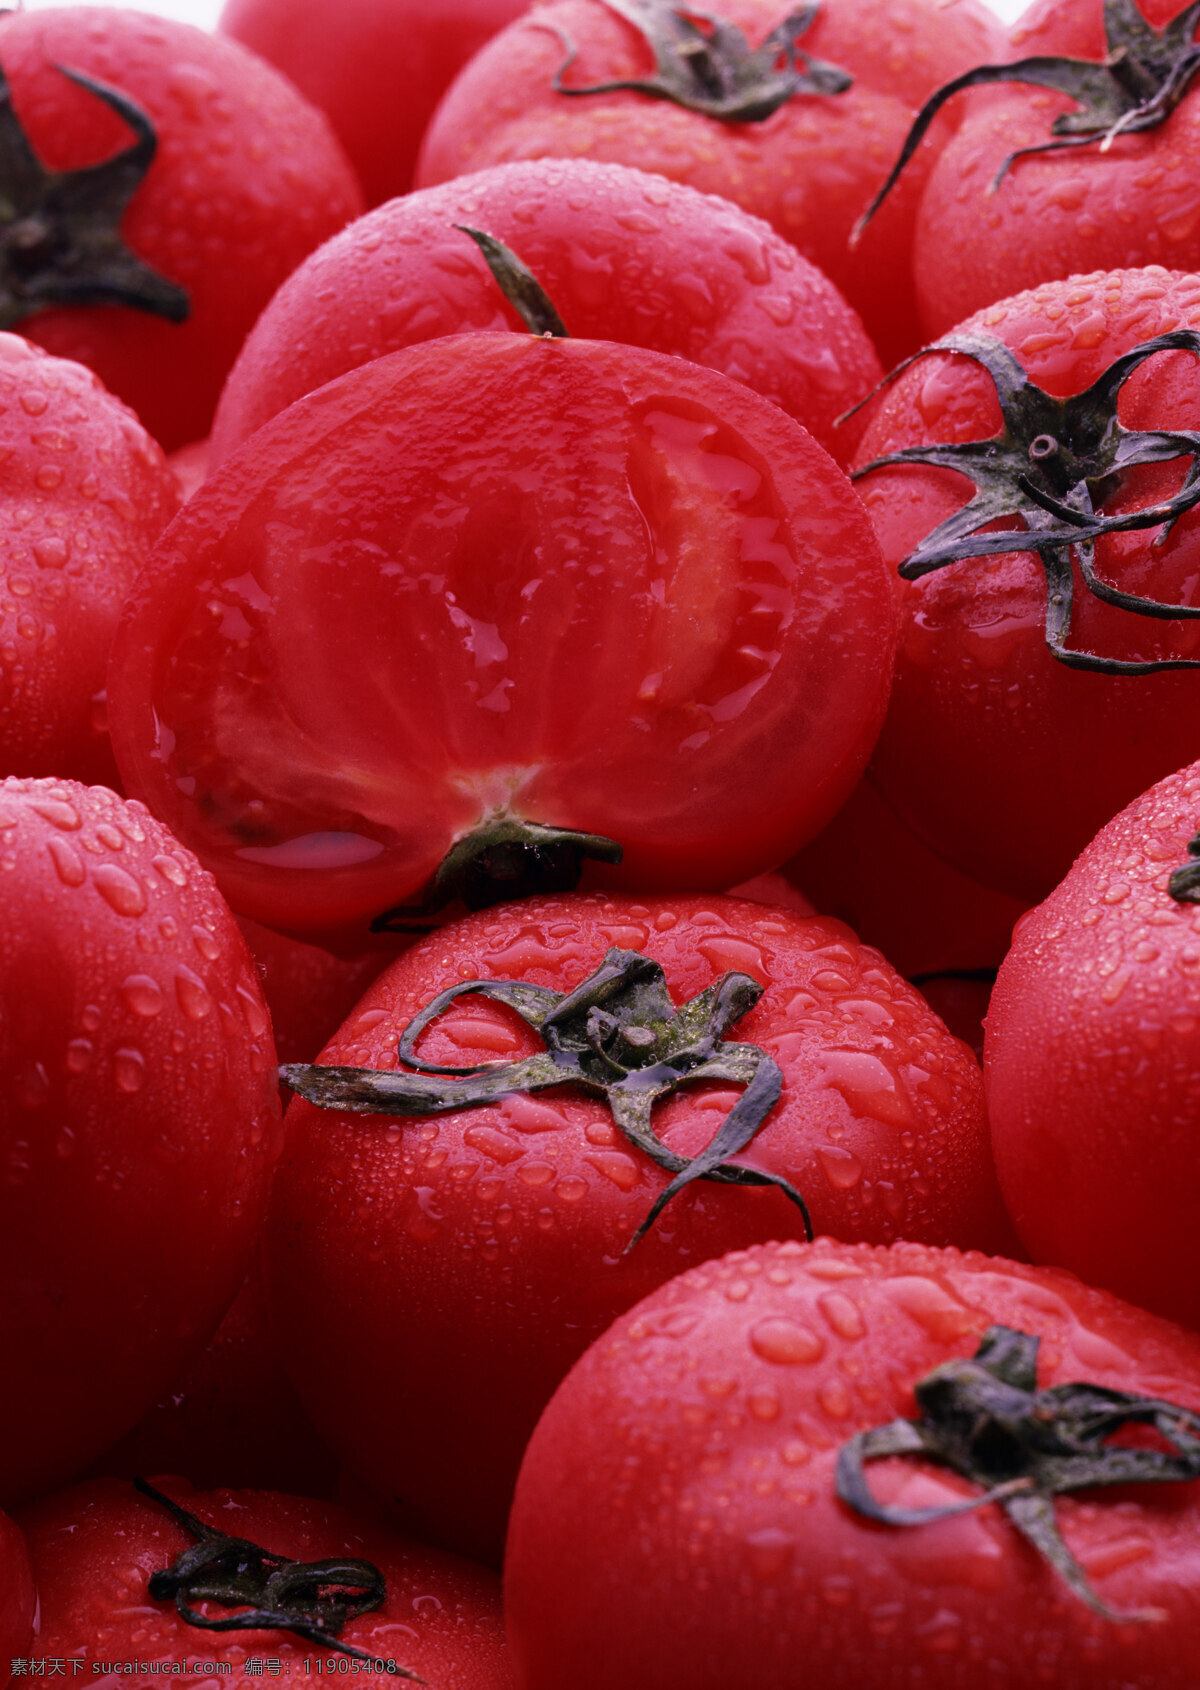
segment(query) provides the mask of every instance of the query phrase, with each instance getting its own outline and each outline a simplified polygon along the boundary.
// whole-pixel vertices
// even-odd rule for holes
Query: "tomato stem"
[[[944,1519],[996,1501],[1021,1533],[1089,1607],[1108,1620],[1123,1622],[1162,1619],[1161,1610],[1118,1612],[1102,1602],[1059,1533],[1052,1498],[1076,1490],[1135,1483],[1190,1482],[1200,1477],[1200,1415],[1177,1404],[1081,1382],[1037,1389],[1038,1336],[997,1325],[987,1329],[973,1358],[956,1358],[934,1369],[913,1387],[922,1418],[897,1420],[852,1437],[839,1451],[835,1482],[839,1497],[863,1516],[893,1526],[913,1526]],[[891,1456],[923,1457],[947,1467],[983,1488],[984,1494],[957,1504],[916,1509],[880,1504],[871,1491],[863,1471],[866,1462]],[[1105,1443],[1108,1436],[1136,1423],[1153,1427],[1174,1451]]]
[[[780,1097],[783,1077],[775,1061],[755,1045],[724,1041],[723,1034],[756,1004],[764,989],[749,976],[732,971],[677,1009],[670,998],[661,966],[643,953],[612,948],[595,971],[567,994],[519,981],[466,981],[441,991],[407,1026],[399,1038],[398,1056],[411,1072],[314,1065],[286,1065],[279,1074],[293,1090],[318,1107],[350,1112],[424,1117],[484,1106],[508,1096],[570,1084],[605,1100],[625,1137],[672,1176],[629,1242],[628,1251],[646,1234],[670,1199],[698,1177],[734,1185],[776,1186],[800,1209],[807,1239],[814,1235],[802,1196],[783,1177],[729,1160],[749,1144]],[[414,1051],[418,1036],[462,995],[477,994],[507,1005],[544,1039],[546,1050],[515,1062],[456,1068],[427,1063]],[[703,1151],[689,1159],[671,1150],[653,1133],[652,1104],[686,1084],[714,1079],[747,1088]]]
[[[453,226],[471,238],[479,248],[497,285],[533,335],[551,338],[570,338],[557,310],[540,282],[533,273],[505,243],[489,233],[469,226],[457,224]]]
[[[952,469],[972,479],[977,490],[969,502],[932,530],[898,567],[901,577],[914,581],[953,562],[1001,553],[1032,552],[1039,556],[1047,582],[1046,644],[1054,657],[1068,666],[1109,674],[1141,675],[1169,669],[1200,667],[1200,659],[1175,658],[1128,661],[1068,647],[1076,561],[1086,589],[1096,598],[1139,616],[1169,620],[1200,617],[1200,607],[1166,603],[1120,590],[1096,574],[1095,540],[1107,534],[1159,527],[1153,544],[1161,546],[1180,517],[1200,502],[1200,431],[1128,431],[1116,417],[1120,388],[1143,362],[1162,351],[1185,350],[1200,358],[1200,332],[1180,328],[1145,341],[1118,357],[1085,392],[1060,399],[1035,386],[1011,349],[990,335],[965,330],[950,334],[902,362],[854,411],[919,358],[938,351],[964,354],[982,366],[993,380],[1002,416],[1001,433],[986,440],[911,446],[874,458],[852,473],[854,481],[886,465],[921,463]],[[1118,487],[1122,473],[1133,466],[1191,458],[1179,491],[1157,504],[1106,517],[1096,508]],[[1019,517],[1025,529],[982,533],[991,523]]]
[[[119,228],[126,209],[150,168],[157,149],[157,135],[146,113],[123,93],[66,66],[55,66],[61,74],[102,101],[134,131],[134,144],[103,162],[68,172],[49,171],[36,157],[13,105],[8,79],[0,68],[0,329],[9,330],[34,313],[55,306],[124,305],[179,323],[189,316],[188,293],[144,263],[120,238]]]
[[[723,17],[664,0],[603,0],[611,9],[640,32],[655,56],[655,72],[651,77],[618,79],[593,84],[569,86],[562,80],[578,55],[578,48],[557,26],[537,19],[537,26],[553,31],[568,54],[553,78],[553,91],[566,96],[585,96],[626,89],[670,102],[726,123],[764,122],[797,94],[834,95],[847,91],[854,79],[841,67],[805,55],[797,45],[797,39],[810,27],[820,9],[816,0],[795,9],[753,50],[741,30]]]
[[[359,1648],[336,1641],[347,1621],[378,1609],[386,1599],[385,1577],[371,1562],[337,1556],[303,1564],[211,1527],[143,1479],[132,1480],[136,1490],[168,1511],[179,1525],[198,1540],[169,1568],[151,1574],[147,1592],[156,1602],[174,1600],[177,1614],[191,1627],[213,1631],[280,1629],[363,1661],[374,1658]],[[242,1607],[246,1611],[217,1620],[198,1613],[192,1605],[195,1601]],[[405,1668],[395,1667],[395,1675],[417,1683],[426,1682]]]
[[[1134,0],[1103,0],[1107,48],[1106,58],[1099,62],[1056,56],[1035,56],[1008,64],[978,66],[942,86],[930,97],[916,117],[897,160],[880,190],[854,228],[852,245],[885,200],[943,105],[957,93],[970,87],[1003,83],[1022,83],[1054,89],[1075,99],[1078,109],[1057,115],[1050,126],[1054,140],[1017,150],[1006,157],[990,186],[995,192],[1015,160],[1035,154],[1098,143],[1102,152],[1120,135],[1149,131],[1161,125],[1183,99],[1200,67],[1200,46],[1193,40],[1200,15],[1200,0],[1195,0],[1159,31],[1147,22]]]
[[[440,865],[423,898],[418,903],[392,906],[371,921],[370,932],[428,932],[431,924],[420,919],[432,915],[457,899],[472,911],[524,897],[572,891],[577,887],[586,859],[618,865],[624,852],[618,843],[603,836],[549,826],[498,813],[454,843]]]

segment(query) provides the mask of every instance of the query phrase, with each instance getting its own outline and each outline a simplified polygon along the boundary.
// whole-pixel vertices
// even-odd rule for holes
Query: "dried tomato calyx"
[[[536,20],[558,36],[568,54],[553,79],[554,91],[577,97],[627,89],[670,102],[721,121],[743,123],[765,121],[797,94],[836,95],[851,87],[853,78],[842,68],[803,54],[796,41],[810,27],[819,10],[819,0],[811,0],[793,11],[753,50],[741,30],[721,16],[670,0],[604,0],[604,4],[640,31],[655,56],[655,75],[642,79],[618,79],[581,86],[567,86],[563,80],[579,50],[556,26]]]
[[[368,1561],[341,1556],[303,1564],[211,1527],[143,1479],[135,1478],[132,1483],[140,1493],[162,1506],[198,1541],[180,1555],[171,1568],[152,1573],[147,1592],[155,1601],[174,1601],[177,1614],[191,1627],[212,1631],[267,1629],[283,1630],[357,1659],[373,1660],[365,1651],[337,1640],[347,1621],[378,1609],[386,1599],[385,1576]],[[192,1604],[199,1602],[241,1607],[243,1612],[220,1619],[198,1614]],[[426,1682],[409,1670],[389,1663],[389,1672],[417,1683]]]
[[[1180,903],[1200,904],[1200,833],[1196,833],[1188,842],[1187,849],[1191,861],[1172,871],[1168,881],[1168,892],[1171,898]]]
[[[618,865],[623,857],[622,846],[604,836],[547,826],[499,813],[457,841],[446,854],[423,898],[418,903],[392,906],[371,921],[370,932],[428,932],[430,923],[422,920],[458,899],[472,912],[514,899],[575,890],[586,859]]]
[[[997,1502],[1023,1535],[1086,1604],[1107,1619],[1121,1622],[1161,1618],[1160,1611],[1117,1612],[1099,1598],[1058,1531],[1053,1496],[1081,1489],[1135,1483],[1187,1482],[1200,1478],[1200,1415],[1179,1405],[1082,1382],[1037,1389],[1038,1337],[996,1324],[986,1331],[973,1358],[945,1362],[913,1386],[922,1418],[900,1419],[852,1437],[839,1451],[835,1482],[839,1497],[863,1516],[891,1525],[916,1526]],[[882,1505],[871,1492],[864,1471],[866,1462],[890,1456],[919,1456],[949,1468],[983,1489],[983,1495],[941,1507],[915,1509]],[[1105,1440],[1128,1425],[1151,1426],[1174,1451],[1109,1444]]]
[[[979,66],[950,81],[932,95],[919,112],[889,176],[855,227],[855,240],[891,190],[942,106],[956,93],[969,87],[1009,82],[1039,85],[1067,94],[1076,101],[1079,109],[1058,115],[1051,124],[1053,140],[1014,151],[1005,158],[990,187],[994,192],[1016,159],[1030,155],[1098,143],[1105,151],[1119,135],[1150,130],[1162,124],[1185,96],[1200,65],[1200,45],[1193,39],[1200,16],[1200,0],[1195,0],[1161,30],[1155,30],[1144,18],[1135,0],[1104,0],[1104,19],[1108,52],[1101,62],[1039,55],[1004,65]]]
[[[146,113],[123,93],[66,66],[56,66],[64,76],[100,99],[130,127],[136,139],[131,146],[101,163],[66,172],[49,171],[36,157],[15,111],[7,78],[0,69],[0,329],[8,330],[36,312],[52,307],[108,304],[133,307],[178,323],[188,318],[190,307],[187,292],[145,264],[120,238],[119,225],[127,207],[149,169],[157,149],[157,136]]]
[[[471,238],[479,248],[496,283],[532,334],[552,338],[570,338],[557,310],[535,275],[506,244],[493,235],[469,226],[455,224],[454,227]]]
[[[937,526],[899,566],[900,575],[911,581],[961,559],[1013,552],[1036,552],[1047,580],[1046,644],[1054,656],[1069,666],[1112,674],[1144,674],[1166,669],[1199,667],[1200,660],[1180,658],[1128,661],[1068,648],[1073,596],[1073,559],[1088,590],[1099,599],[1140,616],[1169,620],[1199,617],[1200,607],[1165,603],[1123,591],[1095,574],[1094,543],[1101,535],[1158,527],[1153,545],[1162,545],[1177,519],[1200,502],[1200,431],[1128,431],[1115,414],[1121,386],[1144,361],[1160,352],[1185,349],[1200,358],[1200,332],[1181,328],[1152,338],[1118,357],[1088,390],[1060,400],[1032,384],[1012,350],[989,335],[963,332],[948,335],[903,362],[884,379],[889,382],[916,359],[938,351],[961,352],[985,368],[993,380],[1003,420],[1001,433],[985,440],[906,447],[872,460],[853,473],[853,480],[892,464],[923,463],[957,470],[975,482],[976,494],[965,506]],[[1117,487],[1121,473],[1134,466],[1186,458],[1192,460],[1178,492],[1158,504],[1110,516],[1099,514],[1095,507]],[[1022,518],[1026,529],[981,533],[985,526],[1004,518]]]
[[[397,1045],[399,1058],[413,1072],[301,1065],[282,1066],[280,1076],[298,1094],[319,1107],[343,1111],[421,1117],[485,1106],[512,1094],[571,1084],[606,1101],[624,1136],[674,1177],[658,1196],[627,1248],[641,1240],[671,1198],[698,1177],[735,1185],[775,1185],[800,1208],[807,1237],[813,1237],[807,1208],[800,1194],[782,1177],[728,1160],[749,1144],[780,1096],[783,1078],[775,1061],[755,1045],[726,1041],[723,1034],[756,1004],[764,989],[749,976],[731,971],[682,1006],[672,1003],[661,966],[643,953],[612,948],[593,973],[567,994],[519,981],[466,981],[440,992],[405,1029]],[[415,1054],[415,1040],[454,1000],[475,993],[509,1006],[544,1039],[546,1050],[515,1062],[456,1068],[427,1063]],[[707,1146],[690,1160],[669,1149],[652,1130],[652,1104],[685,1084],[713,1080],[742,1084],[746,1088]]]

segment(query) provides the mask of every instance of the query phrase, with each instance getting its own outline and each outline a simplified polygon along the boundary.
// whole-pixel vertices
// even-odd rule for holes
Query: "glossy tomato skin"
[[[1200,768],[1195,763],[1157,784],[1114,819],[1085,850],[1059,887],[1023,920],[994,992],[985,1046],[992,1130],[999,1168],[1019,1232],[1035,1260],[1057,1261],[1161,1313],[1200,1327],[1200,1296],[1191,1267],[1200,1196],[1193,1145],[1200,1017],[1200,928],[1195,905],[1177,902],[1166,889],[1171,872],[1190,861],[1186,845],[1200,828]]]
[[[211,878],[140,805],[126,803],[104,788],[10,779],[0,785],[5,870],[0,1041],[4,1090],[0,1118],[0,1353],[22,1388],[5,1392],[0,1407],[0,1496],[32,1495],[77,1470],[139,1419],[208,1336],[237,1291],[265,1210],[268,1180],[280,1145],[280,1119],[269,1020],[249,955]]]
[[[178,508],[179,497],[160,450],[125,406],[106,392],[92,372],[69,360],[51,357],[16,334],[0,334],[0,513],[0,563],[6,586],[0,602],[0,771],[20,776],[53,776],[115,784],[118,778],[105,726],[104,693],[109,649],[121,605],[157,537]]]
[[[565,80],[572,87],[650,74],[654,60],[638,30],[599,0],[561,0],[513,23],[482,50],[453,84],[429,126],[416,172],[422,187],[499,162],[539,156],[583,157],[637,165],[733,201],[768,222],[829,277],[860,314],[886,365],[921,342],[909,272],[913,222],[933,143],[920,153],[853,253],[847,245],[852,227],[881,185],[919,106],[939,83],[1002,52],[1002,36],[984,7],[960,5],[945,10],[914,0],[889,10],[886,26],[869,0],[828,0],[800,41],[805,52],[838,65],[856,79],[849,91],[836,96],[798,95],[761,123],[726,123],[642,93],[620,90],[581,98],[560,94],[552,86],[570,41],[580,50]],[[756,45],[782,22],[784,11],[774,0],[724,0],[716,10]]]
[[[373,950],[357,958],[340,958],[318,947],[304,944],[247,919],[238,922],[255,963],[270,1013],[279,1063],[313,1061],[353,1009],[362,995],[393,955],[403,949],[405,941],[397,935],[393,954]]]
[[[716,368],[773,399],[843,464],[861,430],[852,422],[838,428],[837,419],[874,385],[882,372],[865,330],[830,282],[769,227],[726,201],[626,166],[580,159],[537,159],[501,165],[394,201],[357,222],[317,251],[280,289],[249,338],[224,389],[213,431],[212,458],[217,463],[284,405],[367,359],[414,342],[466,331],[525,329],[505,304],[480,252],[456,225],[479,227],[512,247],[540,281],[572,335],[642,345]]]
[[[1046,589],[1041,565],[1031,553],[957,562],[904,587],[896,682],[871,775],[906,824],[963,873],[1029,903],[1047,894],[1095,832],[1138,792],[1200,753],[1196,722],[1200,677],[1186,670],[1133,676],[1076,672],[1052,657],[1045,645]],[[1168,329],[1200,325],[1200,285],[1195,278],[1153,269],[1101,273],[1048,284],[994,304],[961,327],[995,336],[1016,353],[1032,381],[1059,397],[1084,391],[1119,354]],[[990,376],[961,356],[936,353],[913,364],[880,398],[859,449],[858,463],[906,445],[989,438],[1002,423]],[[907,465],[880,469],[855,482],[893,568],[943,519],[971,497],[971,482],[949,470]],[[1097,545],[1098,573],[1128,590],[1171,602],[1194,602],[1200,529],[1194,511],[1181,518],[1165,545],[1154,544],[1155,531],[1109,536]],[[1200,657],[1197,621],[1163,622],[1127,614],[1091,597],[1076,577],[1072,646],[1120,658]],[[1200,363],[1185,352],[1150,359],[1126,384],[1117,414],[1129,429],[1195,428],[1200,419]],[[1175,463],[1127,472],[1121,491],[1102,505],[1105,512],[1141,506],[1178,489],[1185,465]]]
[[[1042,1681],[1058,1690],[1188,1690],[1200,1671],[1199,1486],[1146,1485],[1057,1499],[1059,1527],[1103,1600],[1120,1609],[1161,1608],[1160,1622],[1117,1625],[1086,1608],[993,1505],[924,1527],[898,1528],[864,1520],[835,1498],[836,1451],[854,1434],[917,1412],[911,1386],[944,1361],[971,1356],[993,1323],[1040,1335],[1039,1385],[1081,1380],[1200,1406],[1200,1339],[1058,1272],[903,1242],[886,1249],[821,1241],[764,1245],[694,1267],[621,1317],[572,1370],[538,1425],[521,1471],[508,1542],[505,1596],[509,1635],[521,1690],[651,1683],[663,1690],[792,1690],[799,1681],[880,1690],[909,1682],[943,1690],[973,1682],[1014,1690]],[[880,1499],[905,1508],[939,1506],[969,1497],[973,1488],[944,1468],[905,1459],[872,1464],[869,1481]]]
[[[217,28],[272,64],[328,116],[360,179],[370,207],[408,192],[422,135],[439,99],[460,69],[491,36],[528,8],[531,0],[439,0],[435,6],[420,0],[341,0],[333,9],[319,0],[226,0]]]
[[[1182,272],[1200,269],[1200,225],[1192,192],[1200,146],[1200,94],[1194,84],[1165,124],[1142,133],[1120,135],[1102,149],[1100,143],[1018,159],[994,193],[990,186],[1009,153],[1048,141],[1055,116],[1078,109],[1074,101],[1049,89],[1013,84],[974,98],[956,133],[932,164],[917,218],[913,259],[922,324],[931,339],[992,301],[1047,281],[1090,271],[1163,265]],[[1010,58],[1055,55],[1102,61],[1106,52],[1102,0],[1039,0],[1014,27]],[[1183,9],[1172,0],[1137,0],[1137,7],[1157,30]]]
[[[106,1689],[124,1682],[125,1661],[194,1663],[192,1671],[212,1675],[219,1663],[228,1663],[220,1682],[247,1688],[262,1683],[264,1658],[281,1663],[293,1680],[356,1668],[370,1677],[405,1683],[383,1667],[376,1671],[279,1628],[254,1628],[241,1634],[195,1628],[176,1616],[174,1601],[151,1601],[146,1590],[151,1573],[169,1567],[196,1541],[158,1502],[142,1497],[124,1480],[91,1480],[43,1499],[21,1513],[39,1583],[41,1614],[38,1654],[88,1662]],[[264,1490],[194,1489],[186,1480],[174,1476],[154,1480],[156,1487],[208,1525],[300,1562],[337,1556],[368,1560],[384,1574],[388,1592],[384,1607],[346,1622],[338,1641],[414,1671],[427,1683],[462,1690],[511,1690],[496,1579],[482,1568],[405,1540],[331,1503]],[[226,1620],[236,1610],[210,1603],[200,1611]]]
[[[346,1115],[293,1100],[267,1240],[272,1309],[297,1388],[320,1430],[371,1489],[406,1503],[421,1534],[494,1559],[520,1454],[540,1410],[571,1363],[616,1314],[677,1271],[737,1244],[804,1233],[800,1213],[780,1192],[693,1182],[627,1255],[624,1248],[668,1177],[621,1136],[603,1102],[563,1088],[420,1122]],[[681,1004],[734,968],[768,988],[728,1037],[758,1045],[781,1065],[785,1093],[743,1158],[789,1179],[808,1200],[816,1230],[881,1241],[904,1234],[965,1243],[1007,1236],[989,1165],[975,1060],[879,956],[840,924],[732,898],[640,900],[593,895],[530,900],[473,916],[418,944],[380,978],[321,1058],[327,1064],[393,1068],[402,1027],[441,989],[462,979],[519,979],[567,991],[591,973],[611,946],[642,951],[662,963],[674,1002]],[[509,1011],[484,999],[462,998],[418,1045],[425,1059],[457,1066],[530,1054],[542,1045]],[[677,1152],[698,1154],[739,1094],[734,1086],[683,1088],[658,1106],[655,1129]],[[380,1386],[368,1392],[351,1385],[354,1357],[370,1353]],[[316,1369],[305,1358],[314,1342],[330,1364]]]
[[[129,601],[110,675],[109,708],[125,779],[207,861],[240,914],[355,955],[381,912],[419,900],[451,845],[493,819],[511,817],[616,839],[624,863],[594,871],[618,887],[726,886],[775,864],[834,812],[862,769],[887,700],[895,600],[859,502],[834,462],[775,405],[715,372],[647,350],[608,343],[483,334],[433,341],[374,360],[301,400],[257,433],[184,508]]]
[[[59,307],[23,320],[20,331],[58,355],[85,363],[134,410],[167,451],[205,435],[225,375],[258,313],[284,278],[305,255],[362,210],[361,190],[324,117],[263,61],[234,44],[191,26],[117,7],[69,6],[5,16],[0,22],[0,56],[16,108],[36,155],[52,170],[76,169],[109,157],[130,144],[130,130],[95,96],[71,83],[56,66],[66,65],[126,94],[149,116],[158,137],[157,152],[121,223],[122,238],[141,259],[189,292],[192,312],[180,325],[122,306]]]
[[[36,1598],[28,1552],[23,1533],[7,1515],[0,1513],[0,1663],[0,1674],[7,1676],[11,1661],[25,1657],[33,1638]]]

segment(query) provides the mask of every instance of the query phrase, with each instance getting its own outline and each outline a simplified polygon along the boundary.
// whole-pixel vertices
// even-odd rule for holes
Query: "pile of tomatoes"
[[[1190,1256],[1200,1204],[1200,200],[1200,8],[1168,0],[1036,0],[1008,37],[977,0],[781,1],[577,0],[230,0],[216,36],[118,8],[69,7],[0,17],[0,1322],[0,1683],[38,1675],[385,1676],[451,1690],[791,1690],[801,1682],[866,1690],[1194,1690],[1200,1679],[1200,1298]]]

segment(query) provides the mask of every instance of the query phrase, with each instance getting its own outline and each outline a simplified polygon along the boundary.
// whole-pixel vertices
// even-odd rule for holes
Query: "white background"
[[[153,12],[208,27],[214,27],[222,9],[223,0],[141,0],[136,9]],[[1026,0],[985,0],[1005,21],[1015,19],[1025,8]],[[36,10],[52,4],[63,4],[65,0],[24,0],[24,10]],[[114,3],[114,0],[81,0],[86,4]],[[336,5],[338,0],[327,0],[327,4]],[[884,10],[885,0],[881,0],[880,11]],[[719,11],[719,5],[714,5],[713,9]],[[435,5],[438,0],[429,0]]]

